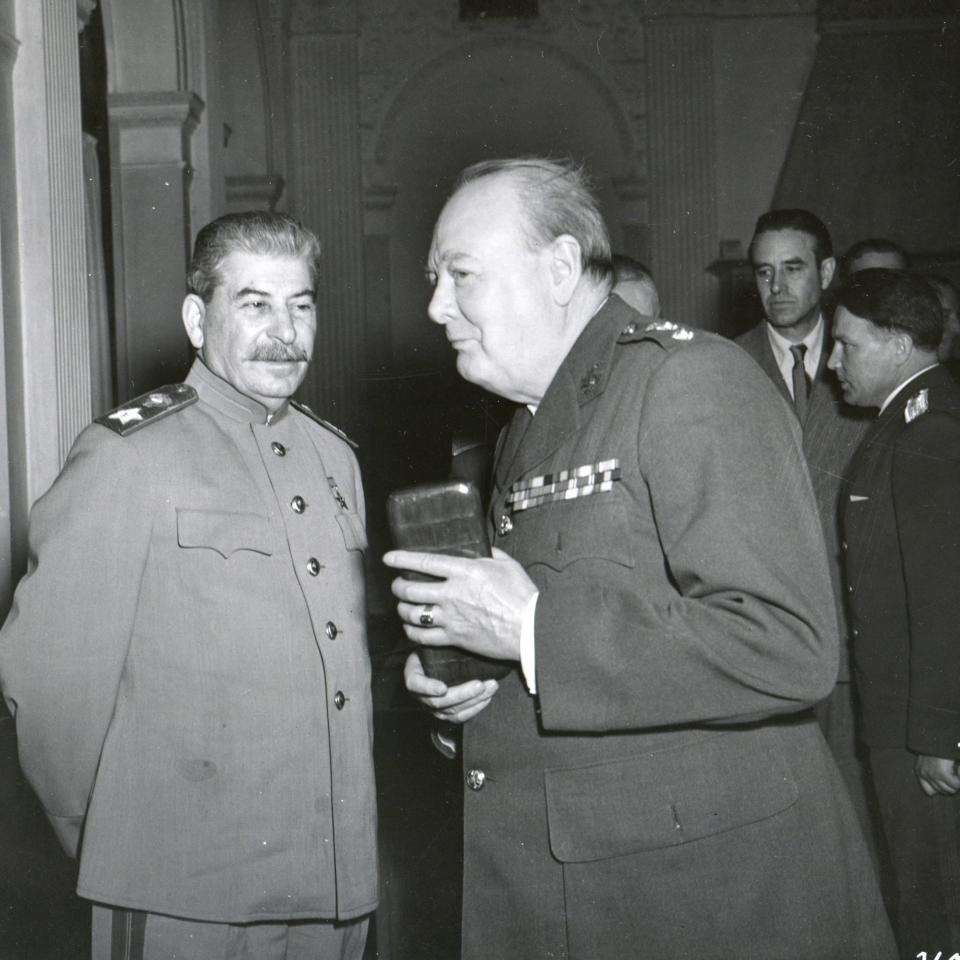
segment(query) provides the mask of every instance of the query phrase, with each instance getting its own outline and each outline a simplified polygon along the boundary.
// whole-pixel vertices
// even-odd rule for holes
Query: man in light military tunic
[[[369,660],[365,640],[364,505],[356,459],[344,435],[289,399],[305,377],[313,348],[319,243],[313,234],[287,215],[253,211],[219,218],[198,234],[181,317],[197,356],[185,383],[157,389],[102,417],[79,436],[61,474],[31,514],[29,566],[0,637],[0,677],[6,701],[16,719],[21,763],[66,851],[80,858],[78,893],[93,902],[93,958],[359,958],[378,891]]]
[[[664,320],[649,322],[611,293],[610,245],[605,225],[577,169],[537,158],[482,163],[465,171],[436,224],[429,261],[436,288],[428,311],[455,347],[460,375],[520,404],[498,450],[490,515],[493,558],[473,560],[399,551],[386,554],[388,566],[443,578],[433,581],[394,580],[407,636],[421,644],[451,644],[516,665],[505,678],[447,686],[426,676],[416,653],[406,663],[406,685],[441,719],[462,722],[464,778],[463,958],[505,958],[826,960],[893,957],[891,934],[855,813],[809,707],[833,687],[837,669],[836,629],[823,541],[796,423],[761,370],[735,345]]]
[[[894,923],[903,957],[960,953],[960,770],[960,597],[955,582],[960,563],[960,388],[948,370],[936,361],[945,321],[937,298],[926,278],[880,267],[857,271],[840,290],[834,323],[835,343],[829,363],[839,377],[847,403],[880,410],[855,454],[842,493],[844,549],[863,737],[867,745],[882,827],[895,881]]]

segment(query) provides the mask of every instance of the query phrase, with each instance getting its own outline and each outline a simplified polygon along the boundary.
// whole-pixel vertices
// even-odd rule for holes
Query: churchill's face
[[[556,316],[550,281],[551,246],[533,249],[523,231],[524,214],[510,175],[497,173],[466,184],[448,201],[435,227],[427,272],[435,287],[428,309],[431,320],[442,325],[457,355],[457,369],[464,378],[510,400],[538,404],[556,369],[554,354]]]
[[[184,300],[183,319],[191,342],[208,368],[242,393],[261,403],[270,411],[278,410],[303,382],[313,350],[316,327],[316,315],[313,284],[307,260],[301,258],[235,251],[224,259],[218,270],[220,280],[209,303],[192,293]]]

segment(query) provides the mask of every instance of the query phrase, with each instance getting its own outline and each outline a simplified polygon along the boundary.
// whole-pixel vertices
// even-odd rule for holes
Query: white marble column
[[[343,2],[330,8],[313,8],[305,3],[291,25],[289,66],[290,90],[289,132],[287,157],[289,194],[283,206],[321,236],[323,251],[318,297],[318,332],[313,365],[301,393],[305,401],[321,415],[336,423],[359,440],[367,423],[361,401],[361,378],[365,372],[365,333],[363,243],[363,205],[360,162],[360,124],[358,100],[358,39],[354,4]]]
[[[717,234],[713,68],[713,34],[711,21],[708,17],[667,18],[651,20],[646,28],[651,259],[666,316],[677,321],[711,329],[715,327],[716,280],[705,271],[717,254]]]

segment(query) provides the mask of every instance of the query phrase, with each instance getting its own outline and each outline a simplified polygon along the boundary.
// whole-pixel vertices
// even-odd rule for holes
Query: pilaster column
[[[111,148],[111,178],[116,289],[117,394],[122,401],[161,384],[179,381],[186,375],[190,360],[190,348],[179,318],[190,246],[189,189],[189,143],[204,104],[192,93],[180,91],[111,94],[108,98]]]
[[[646,27],[648,79],[648,109],[651,264],[668,319],[713,329],[716,281],[705,270],[716,257],[717,237],[713,71],[713,33],[709,17],[653,19]]]
[[[10,412],[13,511],[18,519],[54,480],[75,437],[91,418],[91,408],[79,80],[77,5],[57,0],[17,4],[17,34],[21,45],[13,73],[17,222],[20,298],[17,314],[6,318],[8,395],[20,402]],[[15,530],[15,549],[21,548],[20,531]]]
[[[361,401],[360,380],[365,371],[364,336],[363,202],[361,180],[357,13],[352,0],[342,0],[321,6],[302,2],[292,15],[289,54],[290,104],[288,150],[289,198],[285,206],[320,236],[323,248],[317,303],[319,320],[314,360],[302,391],[306,403],[359,439],[367,424]]]

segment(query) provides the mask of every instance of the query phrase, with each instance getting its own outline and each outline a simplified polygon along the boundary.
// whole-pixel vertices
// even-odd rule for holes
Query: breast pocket
[[[363,521],[358,513],[346,511],[336,515],[337,522],[341,530],[345,545],[348,550],[365,551],[368,545],[367,537]]]
[[[612,493],[538,506],[515,515],[515,538],[520,548],[514,556],[528,565],[543,564],[556,571],[561,571],[576,561],[594,561],[611,562],[624,567],[633,567],[635,563],[629,520],[625,504]]]
[[[227,560],[236,553],[251,552],[271,557],[273,551],[272,537],[269,522],[266,517],[257,514],[226,511],[217,511],[177,508],[177,538],[179,546],[184,549],[212,550]]]

